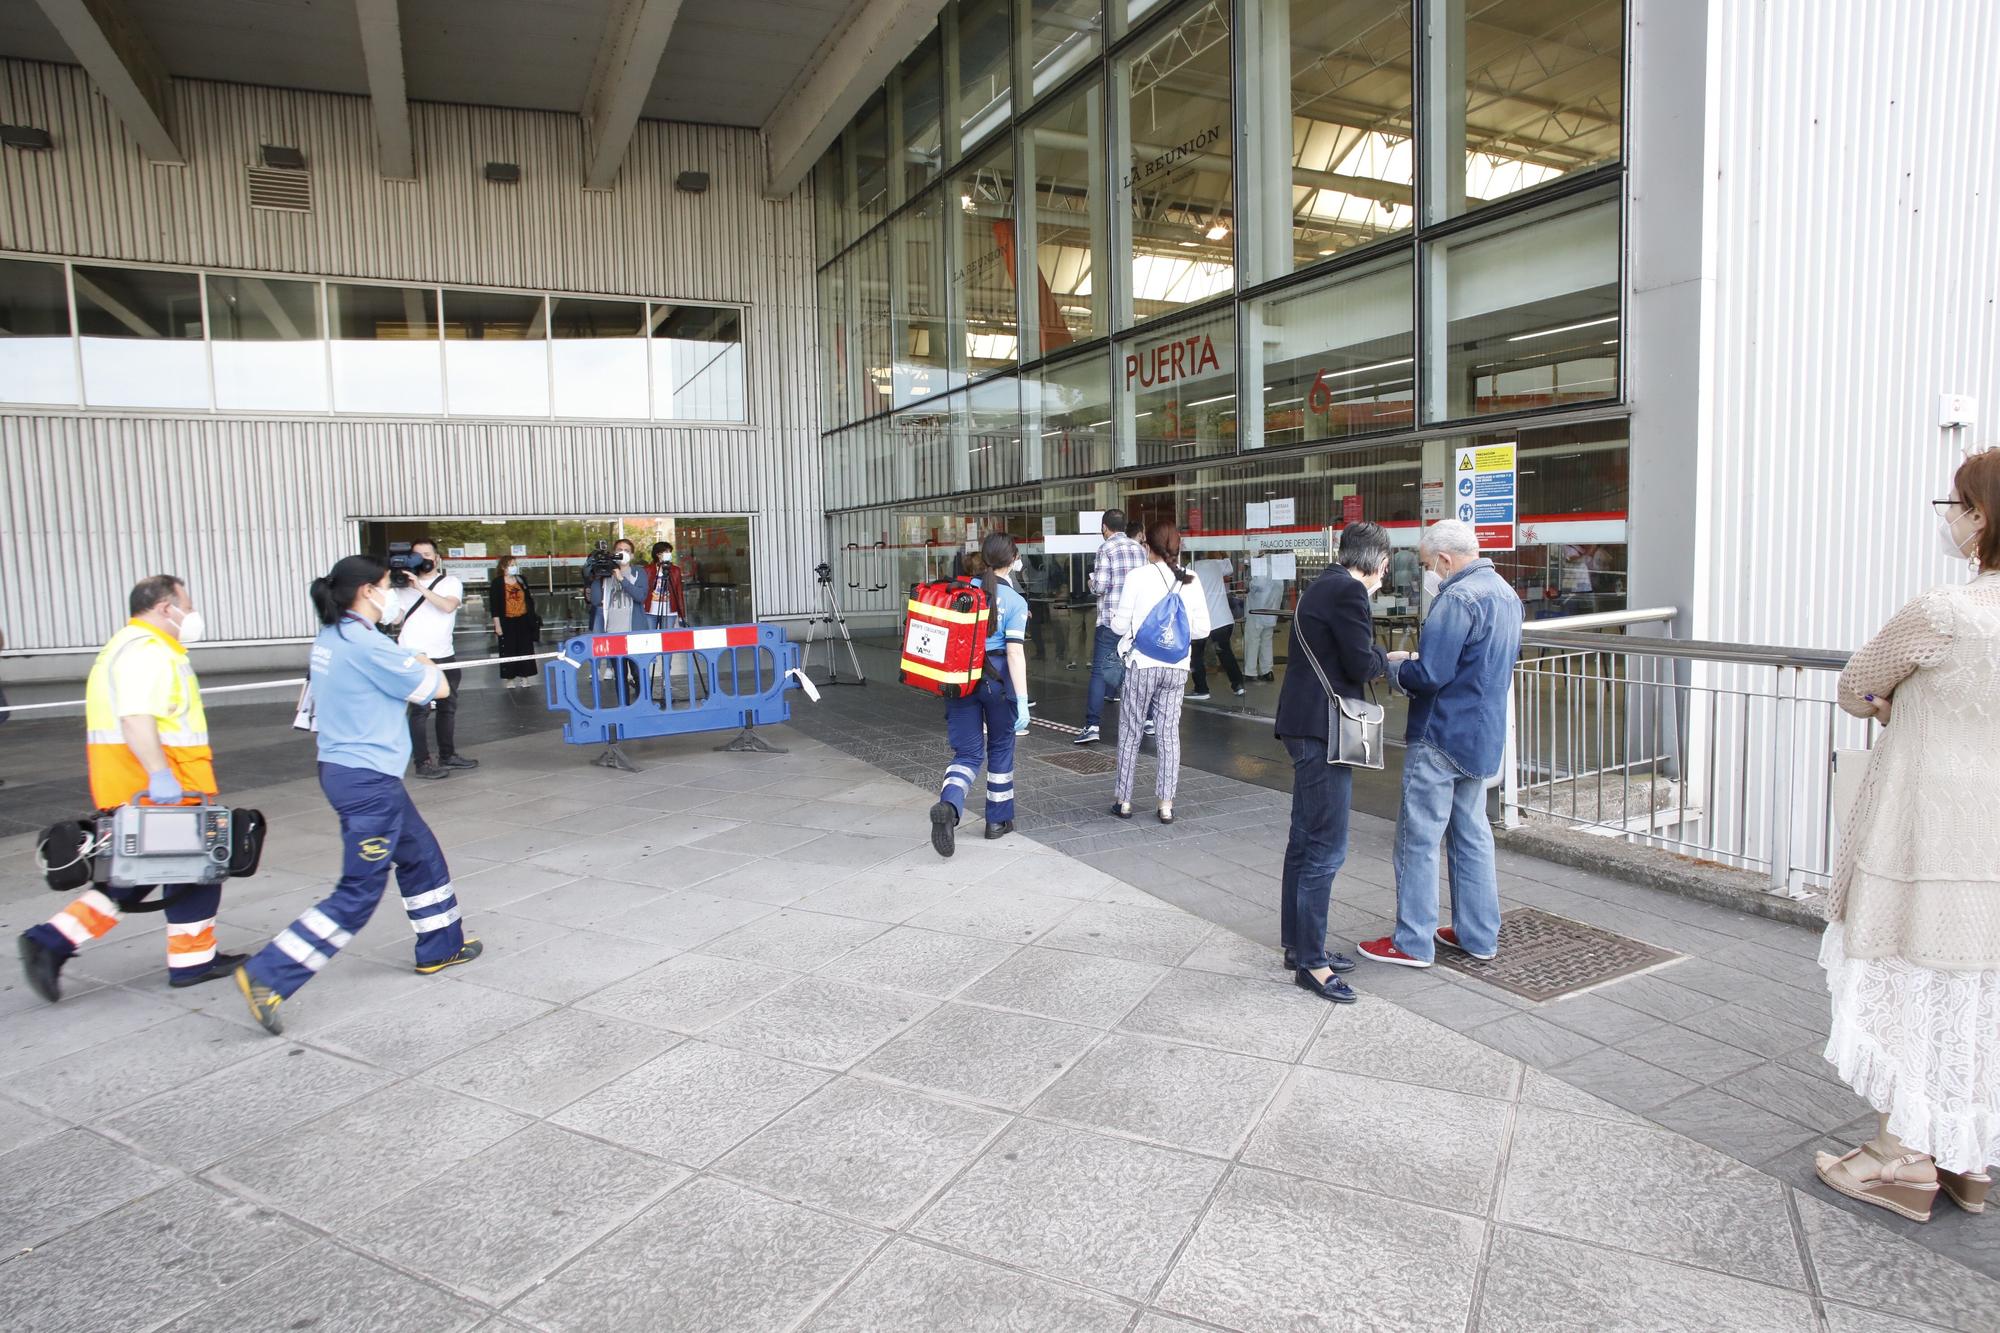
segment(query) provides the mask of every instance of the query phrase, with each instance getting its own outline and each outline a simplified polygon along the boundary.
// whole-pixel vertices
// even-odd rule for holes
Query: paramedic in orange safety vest
[[[101,649],[86,684],[87,758],[93,805],[107,811],[144,796],[155,804],[177,804],[190,794],[218,794],[203,703],[186,647],[202,635],[203,622],[182,579],[162,574],[141,580],[128,595],[129,622]],[[46,923],[32,927],[18,938],[28,984],[47,1001],[60,998],[59,972],[81,945],[105,935],[131,907],[154,890],[150,887],[89,889]],[[222,885],[183,884],[162,887],[170,986],[183,987],[229,976],[246,955],[217,952],[214,927]]]
[[[1014,830],[1014,758],[1016,734],[1026,734],[1029,722],[1025,643],[1029,617],[1029,605],[1011,581],[1018,557],[1014,540],[1003,532],[987,535],[981,553],[986,571],[982,578],[987,600],[990,630],[985,646],[985,667],[981,680],[968,695],[946,701],[946,722],[954,756],[944,775],[939,799],[930,810],[932,843],[941,856],[950,857],[955,849],[955,829],[963,814],[967,794],[983,763],[986,769],[985,836],[990,841]]]

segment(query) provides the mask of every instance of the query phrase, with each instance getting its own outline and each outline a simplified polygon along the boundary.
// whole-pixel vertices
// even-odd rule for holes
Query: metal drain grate
[[[1101,775],[1116,772],[1116,761],[1108,756],[1084,752],[1071,752],[1031,756],[1041,762],[1081,775]]]
[[[1533,1001],[1545,1001],[1580,991],[1674,960],[1681,955],[1534,908],[1518,908],[1503,915],[1497,958],[1485,962],[1440,946],[1435,957],[1438,963]]]

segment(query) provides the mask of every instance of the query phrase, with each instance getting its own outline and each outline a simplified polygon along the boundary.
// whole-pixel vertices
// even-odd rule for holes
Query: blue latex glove
[[[150,800],[156,804],[178,804],[184,797],[184,790],[170,769],[148,773],[149,783],[147,794]]]
[[[1030,726],[1030,716],[1028,702],[1025,697],[1017,697],[1017,708],[1015,726],[1015,735],[1024,735],[1028,733]]]

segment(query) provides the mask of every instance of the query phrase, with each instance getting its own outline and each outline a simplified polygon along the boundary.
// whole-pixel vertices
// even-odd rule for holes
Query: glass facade
[[[1392,447],[1410,470],[1409,524],[1438,512],[1452,441],[1621,417],[1624,9],[1614,0],[957,0],[836,140],[817,169],[822,398],[829,508],[856,511],[985,495],[980,513],[1006,513],[1008,488],[1062,484],[1091,491],[1079,513],[1127,500],[1141,484],[1167,495],[1213,467],[1281,455],[1369,456],[1375,478]],[[1386,500],[1357,480],[1354,495],[1293,496],[1300,526],[1334,527]],[[1622,497],[1595,497],[1593,521],[1623,526]],[[1021,496],[1043,521],[1068,503]],[[1228,495],[1196,507],[1212,529]],[[1592,468],[1623,443],[1592,443]],[[1522,525],[1537,515],[1523,474]]]
[[[237,412],[748,422],[743,312],[739,307],[423,286],[0,258],[0,403]],[[856,265],[845,260],[821,273],[822,347],[839,348],[846,375],[824,380],[822,409],[831,421],[861,405],[860,381],[850,353],[859,331],[848,274]]]

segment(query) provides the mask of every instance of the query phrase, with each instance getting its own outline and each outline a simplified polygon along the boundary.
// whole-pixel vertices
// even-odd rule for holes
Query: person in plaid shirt
[[[1124,670],[1117,653],[1119,635],[1110,628],[1110,621],[1129,576],[1146,563],[1145,547],[1126,534],[1127,517],[1123,509],[1108,509],[1102,516],[1102,542],[1096,552],[1088,581],[1089,590],[1097,596],[1097,616],[1085,718],[1074,744],[1085,745],[1100,741],[1100,722],[1107,697],[1115,694],[1123,682]]]

